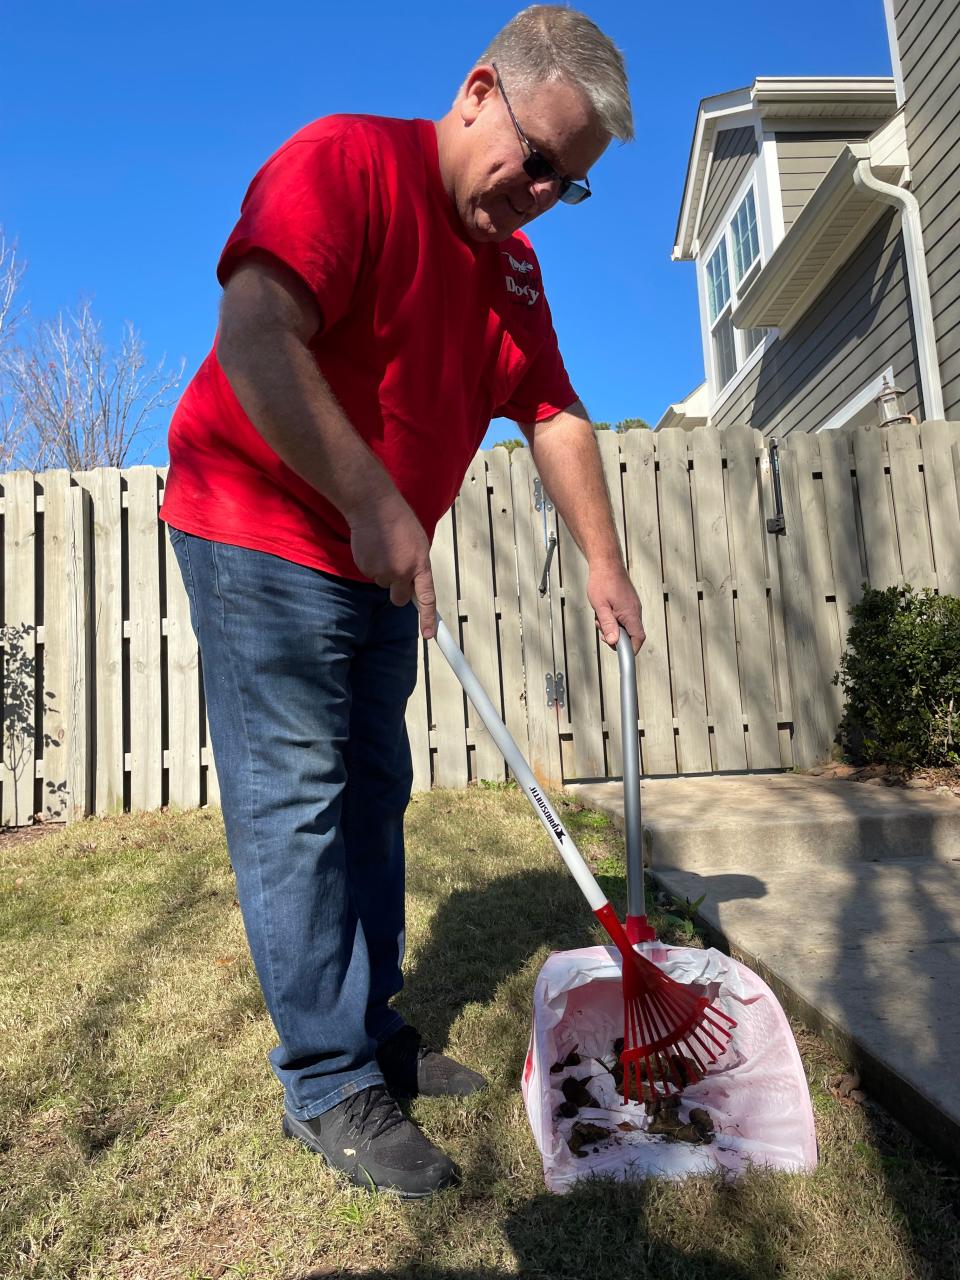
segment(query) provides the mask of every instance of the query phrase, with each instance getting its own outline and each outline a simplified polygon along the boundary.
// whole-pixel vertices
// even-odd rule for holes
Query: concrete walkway
[[[705,893],[700,920],[732,952],[758,970],[788,1008],[820,1032],[862,1073],[864,1088],[946,1159],[960,1163],[960,800],[952,794],[788,775],[683,778],[643,781],[641,792],[646,854],[652,874],[668,893],[693,901]],[[582,802],[623,820],[622,785],[607,782],[569,787]]]

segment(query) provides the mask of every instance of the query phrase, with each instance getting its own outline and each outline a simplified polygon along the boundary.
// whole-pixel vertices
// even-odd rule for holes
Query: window
[[[729,382],[762,340],[765,332],[761,329],[739,331],[734,328],[731,316],[737,302],[759,272],[761,264],[759,232],[754,191],[750,186],[706,264],[707,305],[712,347],[715,385],[718,392]],[[733,265],[732,280],[730,268],[731,260]]]
[[[760,255],[754,194],[751,188],[734,216],[731,226],[737,281],[739,284],[748,273],[753,264],[758,261]]]

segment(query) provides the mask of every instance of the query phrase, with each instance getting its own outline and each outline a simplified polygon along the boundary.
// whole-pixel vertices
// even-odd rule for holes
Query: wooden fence
[[[925,424],[789,436],[778,448],[783,533],[767,528],[778,509],[769,443],[747,427],[597,435],[617,526],[642,603],[647,640],[638,659],[641,759],[646,775],[777,769],[809,765],[828,755],[842,708],[833,682],[852,605],[866,580],[878,587],[905,581],[960,595],[960,424]],[[163,523],[157,518],[165,470],[137,468],[2,475],[3,751],[0,804],[3,825],[121,810],[218,803],[219,794],[204,712],[201,673],[185,594]],[[620,774],[621,746],[616,657],[598,639],[586,595],[586,564],[539,486],[528,449],[477,454],[453,509],[438,528],[432,556],[439,607],[544,785]],[[503,761],[437,650],[421,645],[421,676],[407,715],[417,789],[505,777]],[[551,534],[558,540],[544,593],[539,590]]]

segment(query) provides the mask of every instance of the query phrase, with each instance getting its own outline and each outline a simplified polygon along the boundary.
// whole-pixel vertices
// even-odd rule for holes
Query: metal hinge
[[[563,672],[546,673],[546,695],[547,707],[551,708],[555,705],[562,708],[565,704],[565,681]]]
[[[553,505],[543,488],[540,478],[535,478],[533,483],[535,502],[535,508],[538,512],[544,510],[548,512],[554,510]]]

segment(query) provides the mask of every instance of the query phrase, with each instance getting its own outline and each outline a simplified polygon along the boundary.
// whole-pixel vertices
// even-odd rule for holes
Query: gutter
[[[929,420],[943,420],[944,406],[928,277],[923,242],[919,203],[912,192],[881,180],[873,173],[869,159],[860,159],[853,175],[854,185],[900,211],[901,228],[905,249],[911,308],[913,313],[919,371],[925,418]]]

